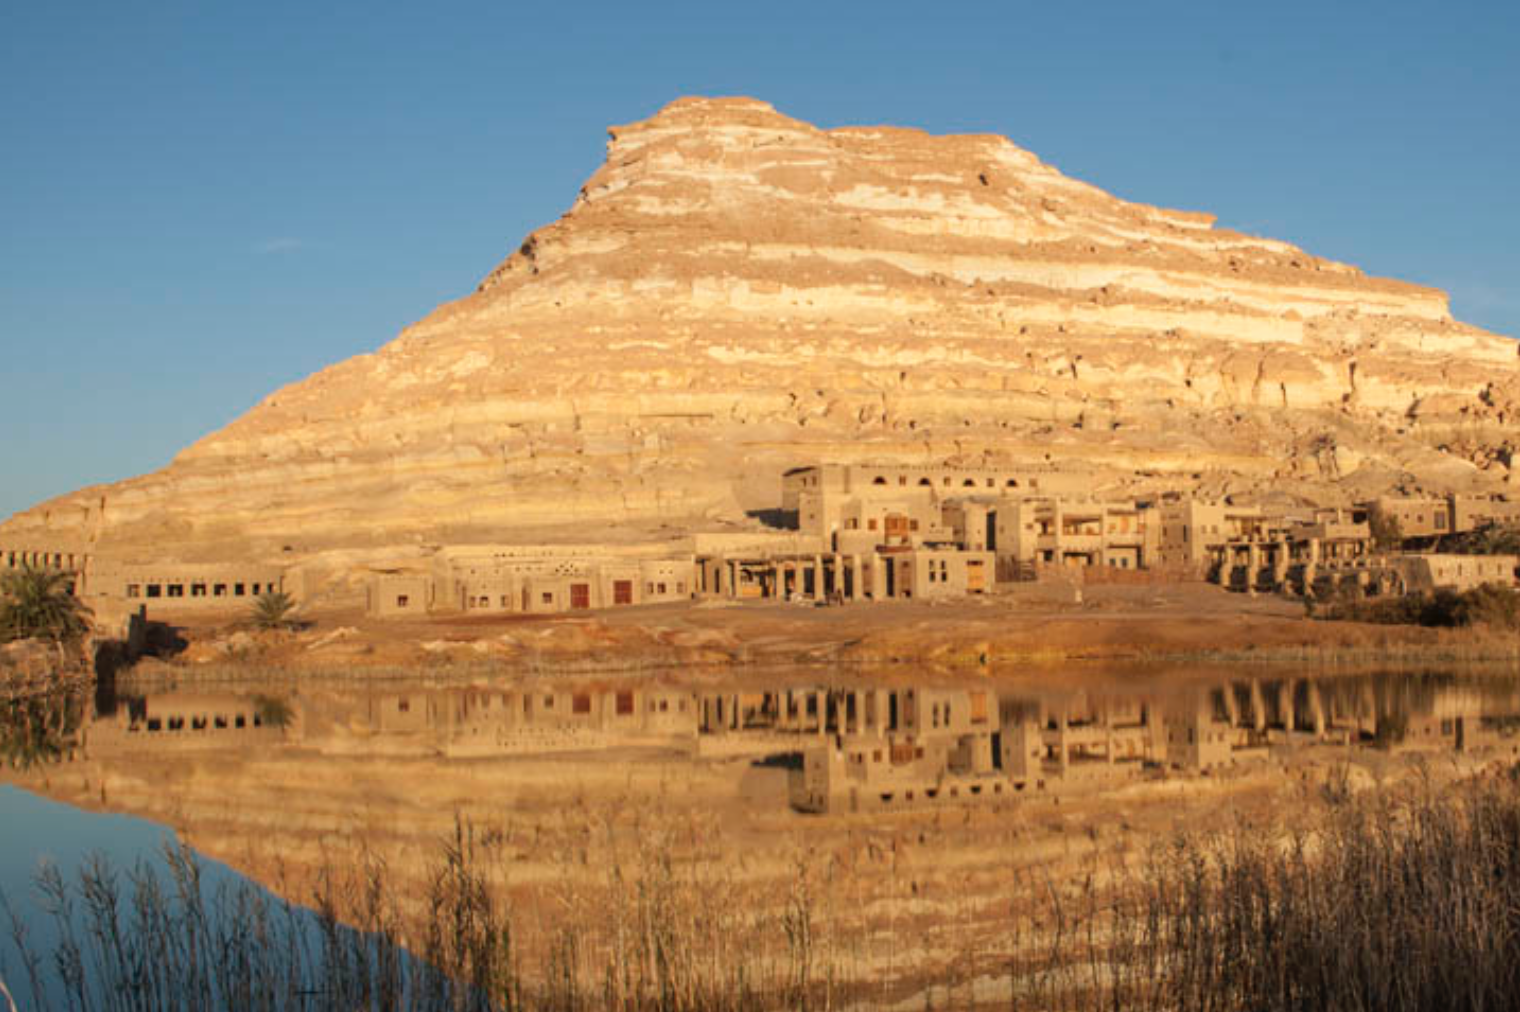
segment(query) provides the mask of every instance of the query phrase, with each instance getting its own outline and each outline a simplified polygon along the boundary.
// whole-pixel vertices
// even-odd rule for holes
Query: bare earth
[[[822,662],[992,668],[1075,661],[1126,661],[1173,658],[1282,659],[1421,654],[1436,657],[1513,656],[1517,645],[1514,636],[1309,620],[1301,602],[1271,597],[1250,598],[1201,582],[1149,586],[1089,586],[1079,591],[1068,585],[1019,585],[1007,594],[944,603],[892,602],[825,607],[766,602],[678,604],[573,615],[468,617],[440,616],[412,621],[370,619],[355,611],[312,612],[313,626],[295,634],[254,634],[238,629],[238,616],[188,619],[179,627],[190,646],[176,663],[202,665],[237,660],[296,670],[364,669],[403,666],[477,665],[481,667],[623,671],[676,664],[726,667]]]

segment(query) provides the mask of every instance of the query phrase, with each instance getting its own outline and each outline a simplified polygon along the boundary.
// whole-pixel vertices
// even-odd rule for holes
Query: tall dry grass
[[[1510,1009],[1520,991],[1520,786],[1507,774],[1482,777],[1443,790],[1430,783],[1355,796],[1328,790],[1320,812],[1292,832],[1237,830],[1220,835],[1181,838],[1142,854],[1090,861],[1078,874],[1030,865],[1009,873],[999,895],[956,895],[926,919],[917,888],[893,876],[869,895],[837,863],[800,852],[774,894],[746,893],[697,828],[640,827],[637,846],[557,885],[533,908],[509,902],[510,857],[493,834],[460,826],[440,851],[422,896],[399,896],[383,863],[368,858],[326,871],[302,908],[245,883],[209,888],[191,851],[170,847],[161,863],[120,870],[94,860],[69,879],[52,870],[38,880],[41,907],[59,926],[59,942],[43,956],[32,950],[25,911],[10,912],[16,972],[0,975],[31,990],[32,1007],[102,1010],[289,1008],[725,1012],[729,1010],[871,1008],[907,1001],[921,1007],[1092,1010]]]

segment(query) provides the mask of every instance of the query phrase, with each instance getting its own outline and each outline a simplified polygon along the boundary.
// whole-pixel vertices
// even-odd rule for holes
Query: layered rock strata
[[[781,468],[820,461],[1057,462],[1087,469],[1117,492],[1197,486],[1205,492],[1282,490],[1329,502],[1397,487],[1444,490],[1506,482],[1520,387],[1515,341],[1452,320],[1442,291],[1366,275],[1284,243],[1217,228],[1211,216],[1129,203],[1066,176],[1000,136],[943,136],[889,127],[814,128],[753,99],[680,99],[644,122],[612,129],[607,159],[562,218],[532,234],[468,296],[439,308],[373,354],[357,356],[279,391],[154,474],[61,497],[11,519],[0,538],[213,558],[289,548],[301,553],[427,542],[602,536],[615,527],[706,527],[775,505]]]

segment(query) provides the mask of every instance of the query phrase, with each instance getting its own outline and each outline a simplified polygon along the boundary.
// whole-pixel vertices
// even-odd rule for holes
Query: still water
[[[1515,757],[1520,740],[1520,679],[1509,673],[1410,672],[1322,676],[1256,669],[1064,672],[1021,681],[798,670],[718,682],[678,672],[630,680],[512,677],[461,682],[426,678],[146,687],[9,708],[0,730],[7,769],[0,777],[0,886],[37,944],[49,941],[34,879],[48,862],[70,875],[94,853],[122,868],[156,860],[167,838],[182,840],[207,859],[206,883],[250,883],[301,904],[338,868],[377,867],[404,900],[425,894],[446,841],[478,836],[505,869],[501,887],[547,938],[551,916],[603,917],[607,891],[650,869],[650,853],[679,854],[703,889],[758,906],[808,877],[797,868],[828,867],[830,888],[851,890],[860,909],[896,930],[908,911],[930,925],[950,901],[958,923],[975,924],[974,897],[991,896],[1027,865],[1074,869],[1084,853],[1124,852],[1180,827],[1258,820],[1312,800],[1333,776],[1383,780],[1436,762],[1474,767]],[[889,977],[901,955],[865,957],[873,976]],[[899,891],[907,901],[878,911],[870,903]],[[19,967],[11,950],[0,974],[14,985]]]

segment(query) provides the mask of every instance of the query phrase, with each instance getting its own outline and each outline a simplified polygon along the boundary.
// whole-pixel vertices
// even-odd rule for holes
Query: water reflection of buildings
[[[1520,719],[1520,681],[1427,675],[1320,678],[1253,678],[1150,691],[1039,691],[992,687],[794,685],[781,688],[705,691],[666,685],[371,688],[302,693],[285,699],[244,694],[173,692],[125,698],[88,727],[90,752],[294,745],[310,748],[470,757],[545,754],[637,747],[679,752],[697,759],[788,757],[791,806],[803,811],[880,811],[1113,787],[1169,768],[1205,773],[1305,744],[1366,744],[1391,749],[1469,749],[1501,743]]]
[[[1368,745],[1388,749],[1471,749],[1503,745],[1520,754],[1510,738],[1520,718],[1520,691],[1512,682],[1462,683],[1441,676],[1370,676],[1321,679],[1249,679],[1154,695],[1082,692],[1044,697],[986,690],[872,690],[828,694],[826,732],[821,741],[802,750],[803,762],[790,774],[790,804],[803,812],[870,812],[988,800],[1021,795],[1111,788],[1165,767],[1203,773],[1268,756],[1272,750],[1315,744]]]
[[[695,697],[689,692],[663,688],[564,689],[558,688],[495,689],[474,688],[415,690],[374,694],[366,698],[367,725],[380,735],[404,735],[423,738],[439,753],[456,756],[522,754],[642,745],[665,746],[684,744],[695,734]]]
[[[157,694],[121,697],[112,701],[107,714],[98,713],[88,726],[86,740],[90,754],[103,755],[119,751],[219,748],[237,744],[275,745],[285,741],[295,730],[289,704],[277,698],[254,694],[171,691]]]

